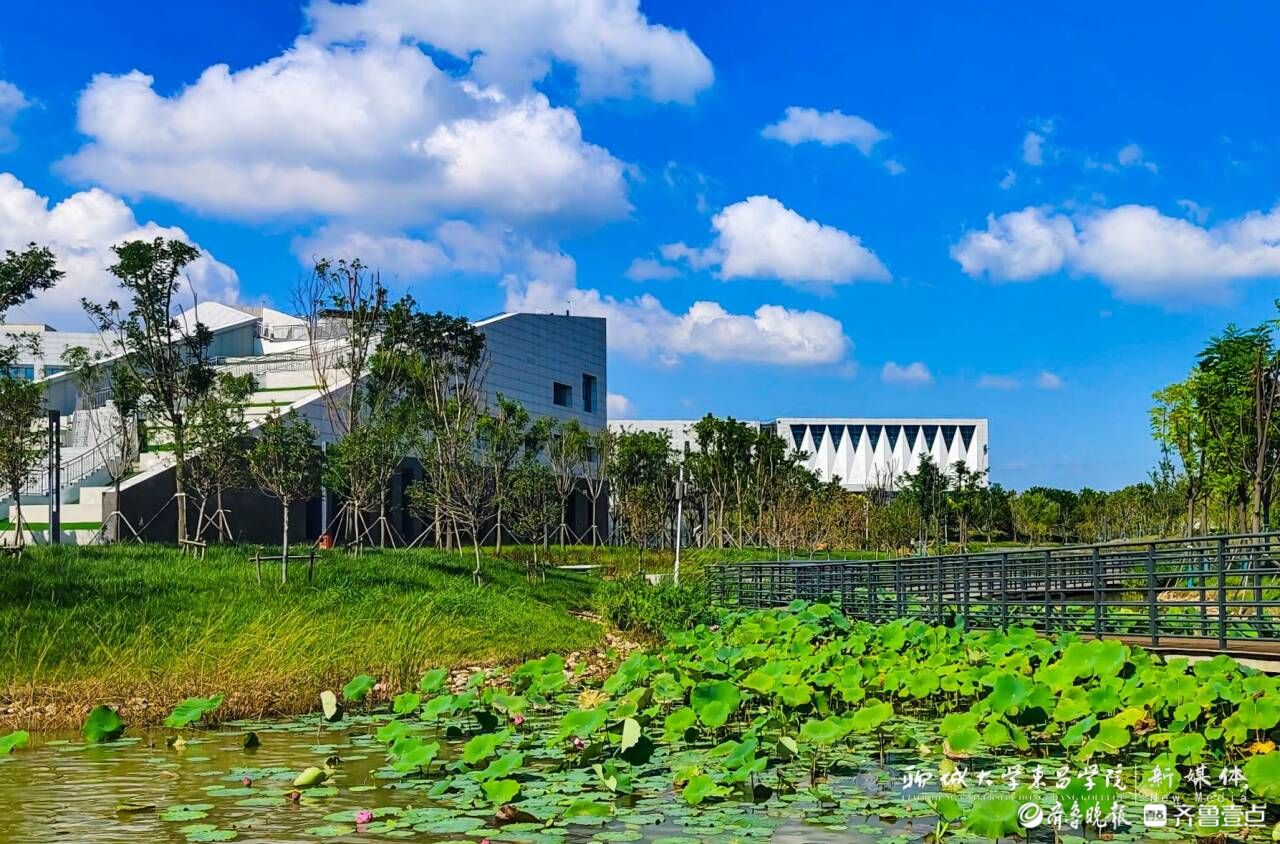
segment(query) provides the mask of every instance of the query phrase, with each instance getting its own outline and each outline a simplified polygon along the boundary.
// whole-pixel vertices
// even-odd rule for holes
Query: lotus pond
[[[967,841],[1025,837],[1034,840],[1269,840],[1278,832],[1280,681],[1222,658],[1191,664],[1113,642],[1041,637],[1028,629],[974,633],[904,620],[873,628],[819,604],[729,615],[720,626],[678,633],[658,652],[633,654],[604,683],[581,684],[554,654],[502,675],[475,674],[465,690],[448,691],[443,670],[428,672],[412,690],[382,690],[373,676],[356,676],[343,689],[320,694],[321,713],[282,722],[216,722],[220,698],[192,699],[176,709],[163,730],[132,731],[106,706],[93,710],[79,735],[0,735],[0,840],[29,841],[484,841]],[[1143,823],[1148,803],[1168,806],[1167,824]]]

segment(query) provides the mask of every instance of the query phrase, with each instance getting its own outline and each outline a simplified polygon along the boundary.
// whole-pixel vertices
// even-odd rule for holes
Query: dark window
[[[572,407],[573,403],[572,388],[571,386],[555,382],[553,384],[553,403],[558,406],[567,407]]]
[[[593,413],[597,410],[596,381],[595,376],[584,373],[582,377],[583,405],[584,412]]]
[[[34,380],[34,366],[12,366],[8,368],[9,376],[16,379],[25,380],[29,381]]]

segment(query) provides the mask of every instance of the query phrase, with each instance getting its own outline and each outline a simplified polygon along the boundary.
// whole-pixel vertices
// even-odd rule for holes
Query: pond
[[[632,655],[603,684],[579,684],[556,655],[533,661],[500,678],[477,673],[465,689],[445,690],[445,671],[428,672],[418,687],[381,700],[373,677],[358,676],[338,695],[323,695],[324,713],[282,721],[232,722],[206,731],[197,724],[216,715],[217,699],[194,699],[166,729],[120,731],[110,710],[94,712],[87,734],[34,736],[0,758],[0,840],[125,842],[152,841],[513,841],[546,842],[627,841],[932,842],[1024,838],[1043,842],[1105,837],[1114,841],[1270,840],[1276,820],[1275,680],[1229,663],[1194,669],[1112,643],[1048,642],[1027,631],[980,635],[904,622],[874,628],[845,620],[821,605],[739,615],[720,627],[676,635],[660,653]]]

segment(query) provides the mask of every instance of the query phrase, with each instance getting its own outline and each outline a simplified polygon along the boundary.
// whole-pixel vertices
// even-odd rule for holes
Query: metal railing
[[[725,564],[708,567],[707,576],[713,599],[722,605],[755,608],[784,606],[795,600],[835,602],[849,616],[877,623],[904,617],[981,629],[1028,625],[1048,633],[1071,631],[1084,634],[1122,636],[1156,646],[1172,638],[1227,649],[1229,642],[1256,641],[1280,643],[1280,534],[1255,534],[1028,550],[999,550],[974,554],[875,560]]]

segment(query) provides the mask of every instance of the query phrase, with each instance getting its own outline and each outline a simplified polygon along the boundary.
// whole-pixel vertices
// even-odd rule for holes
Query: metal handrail
[[[1209,642],[1222,649],[1245,640],[1280,642],[1280,534],[1264,533],[1034,549],[998,549],[982,553],[879,560],[847,560],[744,563],[708,566],[707,575],[713,597],[722,604],[743,607],[783,606],[796,599],[836,601],[849,616],[880,622],[901,617],[921,618],[934,623],[956,623],[975,628],[1002,628],[1025,623],[1044,631],[1137,637],[1153,645],[1170,638]]]

